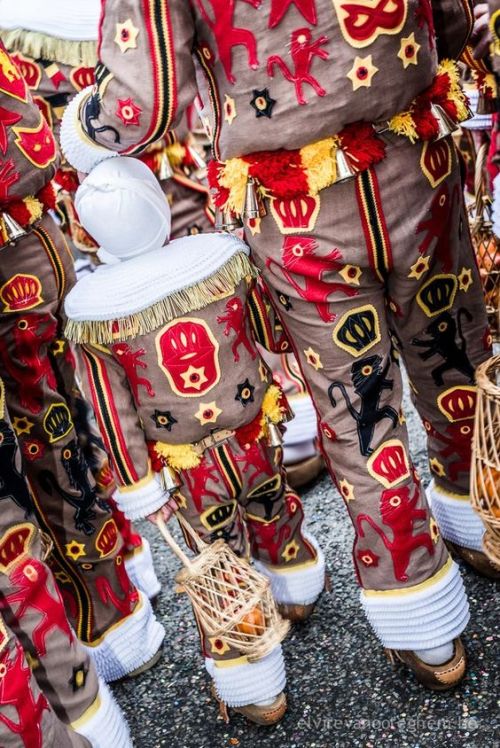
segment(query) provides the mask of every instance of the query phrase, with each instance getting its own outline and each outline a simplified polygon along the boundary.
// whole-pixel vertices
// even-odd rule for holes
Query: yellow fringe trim
[[[163,458],[169,467],[177,471],[186,470],[197,467],[200,463],[203,455],[199,454],[191,443],[185,444],[173,445],[158,441],[155,444],[155,450],[159,456]],[[268,424],[271,423],[277,424],[283,421],[286,416],[279,404],[282,396],[281,391],[277,385],[271,385],[267,390],[264,396],[261,411],[261,430],[257,438],[258,441],[268,435]]]
[[[97,61],[97,42],[92,40],[80,41],[74,41],[62,39],[44,34],[39,32],[29,31],[23,29],[5,30],[0,29],[0,36],[6,47],[11,52],[19,52],[30,57],[35,60],[44,59],[74,67],[94,67]]]
[[[33,196],[27,196],[23,201],[26,207],[29,211],[31,215],[29,223],[30,225],[34,223],[42,217],[43,213],[43,205],[38,199]]]
[[[257,278],[258,272],[245,253],[239,251],[212,275],[188,287],[170,294],[165,298],[138,312],[115,320],[95,320],[81,321],[69,320],[66,325],[65,334],[68,339],[79,344],[87,343],[104,345],[150,333],[178,317],[203,308],[234,289],[245,278]]]
[[[338,140],[335,138],[328,138],[304,147],[300,150],[300,155],[303,166],[306,171],[311,194],[316,195],[322,190],[334,183],[336,179],[336,164],[335,155],[338,145]]]

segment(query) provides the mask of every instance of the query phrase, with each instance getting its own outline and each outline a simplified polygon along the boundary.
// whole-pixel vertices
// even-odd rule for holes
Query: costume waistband
[[[278,386],[273,384],[267,390],[264,396],[262,406],[258,414],[250,423],[233,430],[222,429],[212,432],[209,436],[198,442],[189,444],[169,444],[158,441],[148,441],[148,447],[152,470],[159,473],[166,467],[176,471],[192,469],[199,465],[206,450],[220,445],[230,438],[235,437],[240,447],[244,450],[257,441],[271,438],[272,424],[276,425],[290,419],[291,413],[285,395]]]
[[[341,180],[338,170],[338,156],[342,156],[352,177],[382,161],[387,153],[384,133],[405,137],[411,142],[434,140],[440,136],[440,111],[456,125],[470,117],[467,99],[459,84],[459,73],[456,64],[449,59],[441,62],[432,85],[413,100],[408,109],[392,117],[389,121],[374,123],[359,122],[348,125],[338,134],[296,150],[263,151],[237,158],[230,159],[225,162],[211,161],[208,168],[209,183],[216,207],[240,215],[245,201],[245,193],[248,179],[252,179],[262,197],[288,199],[302,195],[316,196],[320,191]]]

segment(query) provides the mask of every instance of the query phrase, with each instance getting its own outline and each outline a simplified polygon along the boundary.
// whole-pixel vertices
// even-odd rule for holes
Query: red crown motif
[[[410,468],[405,448],[401,441],[396,439],[393,439],[386,442],[377,449],[371,456],[368,461],[367,466],[369,473],[380,483],[386,488],[392,488],[410,476]]]
[[[17,525],[9,529],[0,542],[0,573],[8,573],[13,564],[19,560],[29,550],[35,530],[34,525],[28,524]]]
[[[452,423],[470,419],[474,417],[477,397],[477,389],[473,386],[466,386],[464,385],[451,388],[443,393],[438,398],[438,406],[440,410],[447,418]]]
[[[18,52],[11,55],[12,61],[16,64],[28,86],[32,89],[37,89],[41,81],[42,75],[41,69],[34,61],[25,57],[20,53]]]
[[[94,71],[94,67],[80,67],[72,70],[70,76],[70,80],[74,87],[79,91],[89,86],[93,85],[95,80]]]
[[[114,519],[109,519],[103,526],[96,540],[95,544],[101,558],[108,556],[116,549],[118,542],[118,530]]]
[[[4,304],[3,312],[10,312],[28,310],[40,305],[43,301],[41,294],[42,288],[40,280],[36,276],[18,274],[9,279],[0,289],[0,298]]]
[[[319,196],[302,195],[292,198],[273,198],[271,201],[271,212],[280,229],[283,234],[292,233],[308,232],[313,230],[320,207],[320,200]]]

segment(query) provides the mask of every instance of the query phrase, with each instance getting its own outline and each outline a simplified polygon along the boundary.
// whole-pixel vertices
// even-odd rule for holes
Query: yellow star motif
[[[119,46],[121,53],[125,53],[130,49],[137,49],[137,38],[140,30],[135,26],[130,18],[125,21],[125,22],[116,24],[116,31],[114,39],[115,43]]]
[[[439,540],[440,536],[440,534],[439,528],[434,518],[431,517],[430,522],[430,533],[433,540],[436,545]]]
[[[55,357],[64,353],[65,343],[66,342],[62,339],[56,339],[53,343],[51,347],[51,352]]]
[[[259,364],[259,372],[260,378],[262,382],[267,382],[268,380],[268,370],[263,360],[261,360]]]
[[[350,285],[360,286],[360,279],[362,274],[362,270],[359,266],[349,265],[345,265],[343,269],[339,273],[346,283]]]
[[[186,498],[180,492],[176,492],[174,496],[175,500],[176,503],[180,510],[181,509],[187,509],[188,504]]]
[[[460,273],[457,277],[459,282],[459,289],[462,291],[467,292],[472,284],[473,282],[472,273],[472,269],[463,267]]]
[[[221,655],[226,653],[230,648],[226,642],[221,639],[217,637],[213,637],[208,639],[213,653]]]
[[[281,555],[285,562],[288,562],[296,559],[300,550],[300,548],[296,540],[291,540],[285,547]]]
[[[191,365],[187,370],[187,371],[180,375],[184,382],[186,388],[192,388],[196,390],[200,390],[203,385],[208,381],[208,379],[205,374],[205,367],[197,368]],[[193,376],[195,378],[193,381]]]
[[[70,558],[75,561],[81,557],[86,556],[85,545],[76,541],[77,540],[71,540],[69,543],[65,544],[66,552],[66,556]]]
[[[358,56],[355,59],[351,70],[347,73],[347,77],[351,80],[353,88],[353,92],[363,87],[370,87],[372,84],[372,79],[379,69],[372,63],[372,55],[368,55],[367,57],[362,58]]]
[[[226,122],[230,125],[232,124],[234,120],[237,115],[236,106],[234,99],[227,94],[225,94],[224,109],[224,118]]]
[[[354,490],[354,486],[347,481],[346,479],[342,479],[339,483],[339,489],[343,497],[346,502],[354,501],[355,499]]]
[[[311,366],[317,371],[323,368],[319,354],[312,349],[312,346],[307,349],[303,351],[306,357],[307,363]]]
[[[429,270],[430,256],[421,256],[410,268],[410,273],[408,274],[408,278],[413,278],[419,280]]]
[[[440,477],[444,477],[446,474],[443,464],[436,458],[432,458],[429,463],[431,469],[436,475]]]
[[[246,223],[247,227],[250,231],[252,236],[254,236],[261,233],[261,217],[256,217],[258,218],[247,219]]]
[[[401,60],[405,69],[411,64],[416,65],[418,64],[418,53],[421,47],[416,41],[413,31],[410,36],[402,38],[401,42],[400,49],[397,55]]]
[[[217,420],[222,411],[220,408],[218,408],[215,401],[210,402],[212,403],[200,403],[199,409],[195,415],[195,418],[199,420],[199,421],[202,426],[211,423],[216,423]]]
[[[34,424],[25,417],[15,417],[12,422],[12,426],[14,430],[18,436],[25,434],[30,434],[32,427],[33,429]]]

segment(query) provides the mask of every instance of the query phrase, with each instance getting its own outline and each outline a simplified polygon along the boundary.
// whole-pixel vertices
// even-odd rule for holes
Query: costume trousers
[[[325,570],[323,556],[315,540],[304,528],[304,514],[299,497],[287,484],[282,464],[282,448],[270,446],[263,439],[244,449],[233,436],[219,446],[206,450],[199,467],[181,472],[183,486],[175,496],[181,513],[202,539],[210,543],[221,537],[242,557],[252,557],[258,569],[270,579],[276,602],[305,604],[314,602],[323,589]],[[267,698],[262,694],[268,687],[271,698],[284,688],[284,666],[280,647],[276,647],[267,657],[251,665],[235,650],[219,639],[206,636],[200,626],[200,633],[207,666],[221,698],[231,706]],[[186,542],[191,545],[192,541],[186,536]]]
[[[383,162],[351,180],[334,185],[317,196],[272,201],[259,227],[247,237],[293,346],[317,410],[324,453],[355,528],[354,561],[362,591],[362,602],[373,626],[386,646],[412,649],[448,641],[463,630],[467,619],[467,605],[456,567],[450,560],[410,457],[408,434],[402,409],[401,358],[406,365],[415,404],[427,430],[430,465],[438,486],[452,494],[468,495],[471,440],[475,399],[474,370],[490,353],[490,338],[481,288],[464,209],[458,160],[451,138],[428,144],[390,144]]]
[[[97,497],[95,482],[80,448],[74,425],[71,403],[71,380],[74,363],[72,353],[62,336],[62,307],[64,296],[74,282],[73,261],[63,237],[50,217],[45,217],[36,229],[15,245],[4,248],[0,255],[0,370],[3,376],[13,427],[19,439],[40,525],[54,543],[51,564],[65,601],[69,616],[78,636],[84,643],[96,645],[105,633],[132,613],[140,601],[127,576],[121,553],[122,541],[115,523],[106,505]]]

